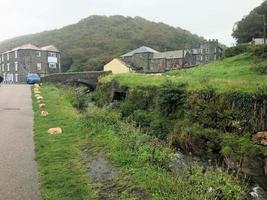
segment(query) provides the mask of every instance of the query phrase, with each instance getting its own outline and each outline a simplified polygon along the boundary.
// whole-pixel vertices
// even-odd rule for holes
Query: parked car
[[[29,73],[26,78],[26,80],[27,84],[31,84],[40,83],[41,80],[38,74],[33,73]]]

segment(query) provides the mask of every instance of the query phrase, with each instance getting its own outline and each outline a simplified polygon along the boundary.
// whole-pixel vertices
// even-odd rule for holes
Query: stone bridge
[[[46,76],[41,78],[41,81],[44,83],[49,83],[47,82],[54,83],[72,83],[83,84],[90,88],[92,90],[94,90],[96,87],[98,80],[99,77],[104,76],[111,74],[111,72],[109,71],[88,71],[86,72],[77,72],[61,73],[57,73]]]

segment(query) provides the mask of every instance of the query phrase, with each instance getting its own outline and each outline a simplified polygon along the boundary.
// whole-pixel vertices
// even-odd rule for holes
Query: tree
[[[236,38],[238,43],[246,43],[251,41],[253,37],[264,37],[264,16],[266,19],[267,15],[267,1],[264,1],[260,6],[251,11],[249,15],[245,16],[242,20],[236,23],[232,34],[234,38]]]

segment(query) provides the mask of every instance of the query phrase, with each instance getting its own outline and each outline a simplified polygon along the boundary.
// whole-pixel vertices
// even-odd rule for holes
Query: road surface
[[[2,85],[0,88],[0,200],[39,200],[40,198],[38,178],[37,165],[36,161],[34,159],[33,124],[33,116],[31,96],[30,86],[26,85]]]

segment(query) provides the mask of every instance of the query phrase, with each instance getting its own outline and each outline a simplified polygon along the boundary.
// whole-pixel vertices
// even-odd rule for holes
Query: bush
[[[253,55],[259,58],[267,58],[267,45],[260,45],[256,46],[253,50]]]
[[[224,57],[231,57],[241,54],[251,51],[249,50],[251,49],[249,44],[239,44],[239,45],[232,47],[226,49],[224,53]]]
[[[253,69],[257,72],[263,74],[267,74],[267,64],[259,64],[253,67]]]
[[[73,107],[80,111],[85,111],[88,105],[88,104],[91,100],[90,94],[88,92],[87,88],[75,88],[77,89],[71,88],[67,88],[69,89],[65,89],[65,91],[69,100]]]

